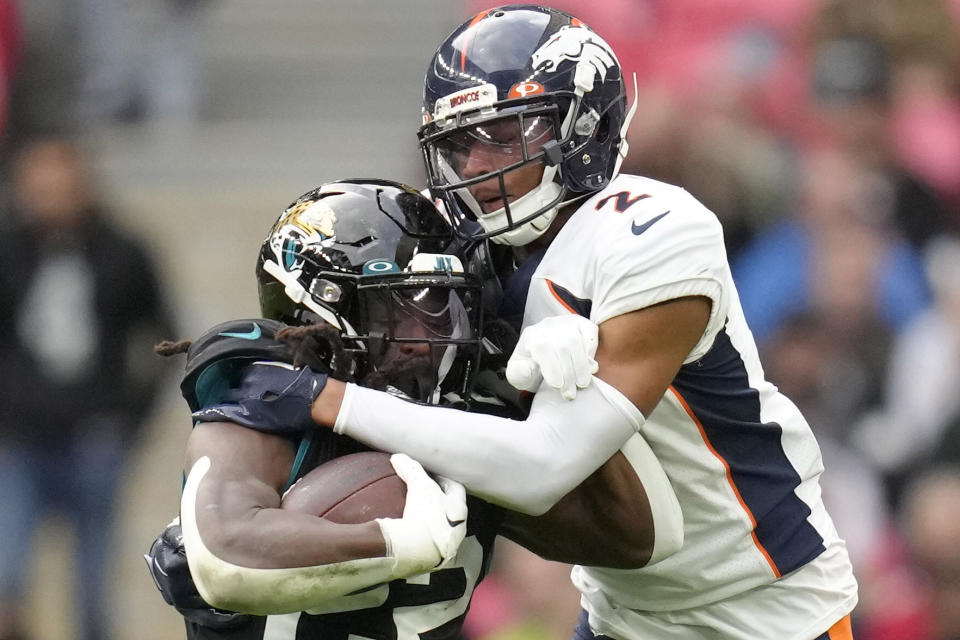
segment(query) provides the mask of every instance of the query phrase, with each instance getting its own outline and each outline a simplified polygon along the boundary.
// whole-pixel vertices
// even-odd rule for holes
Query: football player
[[[189,638],[313,637],[318,634],[411,638],[427,631],[439,638],[456,637],[474,587],[486,571],[494,536],[501,532],[550,558],[633,567],[671,549],[670,544],[653,545],[653,526],[632,465],[638,454],[629,446],[540,519],[509,513],[470,497],[465,541],[448,522],[458,504],[454,487],[442,480],[446,497],[409,458],[395,463],[408,484],[408,507],[401,522],[382,520],[366,525],[339,525],[278,509],[284,489],[317,463],[358,448],[350,439],[327,432],[264,433],[231,423],[203,422],[191,432],[187,456],[188,474],[181,509],[183,524],[173,523],[154,543],[147,562],[166,600],[185,615]],[[313,372],[327,372],[419,402],[461,405],[478,357],[478,279],[464,273],[458,256],[448,253],[454,233],[427,199],[397,183],[368,180],[330,183],[303,195],[283,213],[262,245],[257,267],[263,319],[232,321],[213,328],[192,344],[165,345],[167,354],[190,348],[181,390],[193,411],[230,397],[241,403],[249,399],[238,381],[250,366],[276,368],[278,362],[311,367],[285,370],[312,381]],[[283,402],[263,408],[275,419],[296,423],[310,405],[288,389]],[[530,357],[535,370],[541,354],[587,358],[570,334]],[[673,537],[679,536],[679,507],[661,470],[660,486],[674,506]],[[477,403],[497,413],[517,412],[491,396]],[[443,567],[413,582],[388,580],[424,573],[442,559]],[[596,513],[594,505],[608,504],[623,497],[617,512]],[[413,512],[409,502],[416,491],[427,496]],[[340,596],[372,585],[380,586],[354,595]],[[593,527],[598,520],[612,520],[609,527]]]
[[[408,487],[404,517],[349,526],[280,508],[283,492],[304,473],[323,461],[364,448],[340,435],[265,434],[232,423],[196,424],[188,440],[180,522],[168,528],[152,546],[147,562],[165,598],[186,616],[188,638],[370,637],[410,637],[450,626],[464,615],[474,583],[483,575],[499,519],[498,509],[477,501],[465,532],[466,502],[461,486],[443,479],[433,480],[410,458],[393,456],[392,463]],[[238,397],[238,375],[254,361],[301,372],[326,371],[420,402],[436,402],[440,395],[461,393],[478,356],[479,285],[448,252],[453,234],[430,202],[412,189],[386,181],[364,180],[326,184],[301,196],[284,211],[262,245],[257,264],[262,318],[221,323],[194,342],[162,345],[165,354],[188,350],[181,391],[193,411],[228,397]],[[282,419],[295,409],[282,402],[269,409]],[[401,579],[425,573],[442,563],[442,568],[411,584]]]
[[[554,9],[525,5],[486,10],[460,26],[439,46],[427,69],[420,140],[431,190],[462,234],[514,247],[518,268],[505,285],[507,296],[522,312],[522,327],[548,334],[580,316],[598,327],[597,375],[569,401],[549,385],[538,388],[528,419],[518,421],[405,403],[387,394],[331,379],[318,380],[319,391],[302,429],[329,428],[382,450],[407,453],[431,471],[461,481],[471,493],[529,515],[544,513],[637,434],[654,450],[683,508],[683,543],[679,551],[626,571],[578,565],[572,574],[585,606],[577,637],[607,636],[621,640],[648,638],[847,638],[858,591],[845,547],[821,501],[819,477],[823,470],[818,444],[801,413],[765,379],[726,260],[721,226],[715,216],[683,189],[638,176],[619,174],[630,117],[621,67],[608,44],[578,19]],[[248,419],[227,402],[209,413],[270,431],[279,425]],[[256,391],[282,393],[288,375],[257,375]],[[518,385],[533,387],[538,378],[519,376]]]

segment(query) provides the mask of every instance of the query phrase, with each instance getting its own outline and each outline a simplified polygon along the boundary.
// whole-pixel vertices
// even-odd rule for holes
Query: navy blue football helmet
[[[532,5],[514,5],[484,11],[457,28],[438,48],[425,75],[423,123],[419,133],[431,194],[444,202],[451,221],[461,234],[516,246],[530,243],[547,229],[562,204],[605,187],[616,175],[627,149],[625,135],[630,116],[620,64],[609,45],[581,21],[559,10]]]
[[[480,354],[480,281],[472,274],[466,273],[455,251],[456,239],[451,228],[428,199],[410,187],[389,180],[359,179],[327,183],[302,195],[282,212],[262,244],[256,268],[262,316],[296,326],[324,322],[338,329],[346,352],[353,358],[353,376],[368,386],[378,386],[381,378],[413,399],[434,404],[444,392],[464,393]],[[401,386],[398,377],[409,381]]]

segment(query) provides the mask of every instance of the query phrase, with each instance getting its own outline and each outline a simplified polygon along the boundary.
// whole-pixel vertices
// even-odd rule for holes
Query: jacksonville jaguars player
[[[444,493],[411,460],[401,457],[394,465],[408,483],[408,506],[402,519],[347,527],[279,509],[283,488],[319,462],[356,449],[356,442],[329,432],[269,434],[228,423],[205,422],[195,426],[188,445],[188,475],[181,510],[183,523],[170,526],[152,546],[147,562],[166,600],[185,616],[189,638],[246,639],[357,635],[370,638],[456,637],[476,582],[485,574],[495,533],[506,535],[550,558],[635,567],[657,552],[644,502],[633,499],[641,488],[624,453],[619,453],[542,518],[513,514],[471,497],[465,539],[449,523],[460,503],[455,486],[441,479]],[[284,362],[330,373],[421,402],[461,402],[477,360],[476,317],[479,287],[448,249],[454,234],[429,201],[407,187],[385,181],[364,180],[329,183],[298,198],[279,218],[260,250],[257,269],[263,319],[233,321],[216,326],[192,344],[165,345],[164,352],[189,351],[182,391],[192,410],[200,409],[225,396],[248,400],[236,381],[252,362]],[[610,515],[593,513],[593,506],[619,500],[624,497],[617,524],[602,529],[583,525]],[[284,402],[267,408],[272,417],[297,422],[296,411],[309,411],[308,401],[297,410]],[[574,342],[568,339],[534,352],[529,363],[536,369],[542,353],[554,358]],[[480,405],[497,413],[517,413],[494,397],[482,397]],[[387,580],[423,573],[443,559],[442,567],[415,581]],[[356,595],[338,596],[372,585],[381,585]]]
[[[188,638],[283,638],[332,637],[405,638],[432,631],[439,638],[454,637],[476,581],[483,575],[499,519],[498,509],[471,499],[471,521],[464,532],[467,509],[462,487],[442,479],[432,480],[410,458],[394,456],[391,461],[408,486],[404,517],[346,526],[280,508],[282,492],[304,473],[327,459],[363,448],[343,436],[266,434],[227,423],[202,423],[193,428],[187,444],[187,475],[181,504],[181,525],[170,526],[153,546],[147,560],[165,598],[186,616]],[[434,402],[439,393],[460,393],[478,356],[478,286],[448,251],[453,236],[430,202],[409,187],[385,181],[364,180],[326,184],[301,196],[282,213],[261,247],[257,267],[263,319],[230,321],[214,327],[191,344],[162,345],[166,354],[187,349],[188,360],[181,389],[192,411],[234,392],[238,374],[253,361],[314,371],[327,371],[419,401]],[[282,403],[270,408],[275,415],[286,415],[291,409]],[[416,582],[401,580],[436,568],[442,566]],[[301,282],[313,286],[312,294],[297,288]]]
[[[793,404],[764,379],[755,344],[744,319],[724,251],[721,226],[715,216],[683,189],[638,176],[619,175],[630,117],[620,65],[607,43],[578,19],[552,9],[523,4],[484,11],[456,29],[440,46],[427,69],[420,140],[431,190],[461,232],[513,247],[519,266],[505,288],[522,312],[522,327],[551,332],[580,316],[598,327],[597,373],[569,402],[551,388],[539,387],[529,417],[521,422],[480,415],[453,416],[448,409],[405,404],[383,393],[325,378],[303,428],[327,427],[382,450],[406,452],[432,471],[461,481],[468,490],[493,502],[531,514],[543,513],[637,434],[653,449],[682,505],[684,539],[679,551],[627,572],[577,565],[572,574],[585,610],[577,637],[607,636],[621,640],[648,638],[818,639],[851,637],[849,615],[857,601],[857,588],[847,553],[820,498],[821,453],[809,426]],[[228,403],[210,413],[269,430],[278,425],[248,420]],[[254,387],[282,393],[285,375],[261,376]],[[520,386],[532,386],[537,377],[513,376]]]

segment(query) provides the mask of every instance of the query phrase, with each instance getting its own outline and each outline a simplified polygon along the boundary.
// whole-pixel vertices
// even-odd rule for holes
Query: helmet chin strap
[[[479,204],[466,187],[453,190],[472,212],[485,232],[501,232],[490,237],[494,243],[521,246],[533,241],[547,229],[557,213],[558,205],[550,207],[550,203],[554,202],[561,196],[562,188],[554,179],[559,168],[546,166],[541,183],[510,204],[511,215],[512,219],[522,219],[542,210],[537,217],[512,229],[501,231],[507,228],[506,208],[502,207],[488,214],[484,214]],[[453,168],[443,167],[444,174]]]
[[[438,367],[437,374],[436,386],[432,391],[429,401],[432,405],[439,403],[441,386],[452,367],[456,357],[457,349],[456,345],[447,345],[442,356]]]
[[[540,210],[540,214],[534,219],[492,237],[491,240],[496,243],[514,246],[523,246],[533,241],[546,231],[558,213],[558,205],[549,206],[561,197],[563,187],[552,180],[557,171],[557,167],[545,167],[544,172],[545,180],[515,201],[510,206],[512,217],[522,219]],[[505,207],[477,219],[486,231],[493,231],[507,227]]]

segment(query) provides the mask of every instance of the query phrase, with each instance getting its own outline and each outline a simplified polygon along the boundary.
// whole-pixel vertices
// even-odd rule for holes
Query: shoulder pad
[[[252,361],[265,360],[294,364],[294,351],[286,345],[276,340],[276,333],[288,325],[274,320],[258,318],[234,320],[215,325],[194,341],[188,349],[184,375],[180,384],[181,393],[193,412],[212,401],[216,401],[212,389],[217,386],[229,386],[232,377]],[[305,360],[304,364],[317,371],[326,371],[327,367],[319,357],[301,353],[300,357]]]

